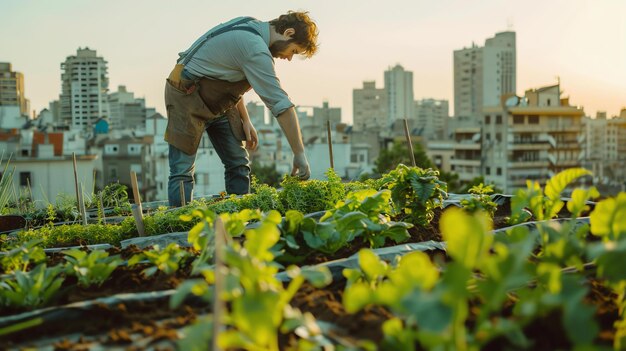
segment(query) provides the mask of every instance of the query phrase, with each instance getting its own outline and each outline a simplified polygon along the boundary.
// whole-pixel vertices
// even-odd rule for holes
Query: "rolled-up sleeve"
[[[241,66],[246,77],[251,86],[274,116],[277,117],[286,110],[294,106],[288,95],[282,88],[279,80],[276,75],[273,59],[268,51],[257,51],[250,55],[246,55],[245,60]]]

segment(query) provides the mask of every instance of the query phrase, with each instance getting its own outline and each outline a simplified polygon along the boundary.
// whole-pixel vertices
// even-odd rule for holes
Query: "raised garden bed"
[[[427,171],[401,167],[375,182],[338,187],[336,180],[297,187],[297,183],[289,184],[284,195],[264,187],[257,197],[224,198],[219,202],[191,206],[178,212],[156,212],[146,223],[165,223],[169,219],[187,227],[189,248],[157,247],[112,248],[80,267],[116,266],[102,284],[85,285],[80,268],[71,268],[67,254],[51,249],[41,257],[42,243],[23,246],[20,257],[27,262],[10,269],[3,265],[3,282],[41,270],[41,265],[65,267],[59,275],[64,277],[55,294],[44,304],[17,307],[0,298],[0,347],[34,347],[85,348],[115,345],[133,348],[208,348],[212,336],[214,283],[226,279],[219,295],[226,308],[223,329],[218,341],[224,349],[287,349],[331,345],[357,349],[416,350],[436,348],[462,349],[619,349],[623,347],[624,291],[626,284],[626,220],[626,194],[593,204],[598,195],[593,189],[575,190],[567,200],[559,194],[573,181],[589,172],[572,169],[556,176],[544,189],[535,185],[513,196],[488,196],[479,188],[472,194],[445,201],[445,186]],[[226,265],[216,271],[213,261],[221,221],[233,243],[218,247]],[[38,231],[13,235],[24,242],[35,237]],[[110,244],[119,247],[121,238],[134,236],[130,230]],[[332,200],[336,203],[320,214],[313,213]],[[212,210],[224,209],[218,222]],[[311,208],[312,198],[325,199]],[[20,242],[5,238],[5,245]]]

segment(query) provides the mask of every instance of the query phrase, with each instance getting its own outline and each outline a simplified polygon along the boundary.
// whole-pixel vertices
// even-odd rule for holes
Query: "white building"
[[[95,50],[78,48],[76,56],[68,56],[65,62],[61,63],[62,91],[60,97],[60,115],[63,124],[73,129],[91,129],[94,123],[100,118],[109,118],[108,95],[108,86],[107,63],[102,57],[98,57]]]
[[[498,33],[492,38],[487,39],[484,47],[479,47],[474,44],[470,47],[454,51],[454,116],[473,117],[479,120],[484,106],[500,106],[500,96],[516,92],[516,32],[507,31]]]
[[[405,71],[403,67],[399,64],[384,72],[384,88],[387,94],[388,114],[388,120],[386,126],[391,126],[394,121],[404,119],[412,119],[414,115],[413,111],[414,105],[413,78],[413,73],[409,71]]]
[[[419,129],[419,135],[423,136],[426,140],[440,140],[444,138],[448,123],[449,115],[449,105],[447,100],[424,99],[420,100],[416,100],[414,108],[415,118],[416,122],[415,126]]]
[[[126,86],[120,85],[117,92],[114,92],[108,95],[109,113],[109,125],[111,130],[122,129],[126,129],[139,130],[144,127],[147,117],[146,112],[145,99],[141,98],[135,98],[134,93],[127,91]]]
[[[353,89],[353,127],[355,131],[377,130],[388,127],[388,113],[387,94],[384,88],[376,88],[375,81],[364,81],[362,89]]]

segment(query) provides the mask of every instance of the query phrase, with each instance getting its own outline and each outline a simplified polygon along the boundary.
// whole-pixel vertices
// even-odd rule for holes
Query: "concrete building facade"
[[[441,140],[445,138],[448,125],[449,113],[449,105],[447,100],[425,99],[415,100],[414,110],[416,126],[419,130],[418,134],[422,136],[427,140]]]
[[[26,116],[30,116],[30,102],[25,96],[24,76],[23,73],[13,71],[11,63],[4,62],[0,62],[0,106],[18,106],[20,114]]]
[[[499,106],[501,95],[516,94],[516,32],[507,31],[498,33],[492,38],[487,39],[484,47],[479,47],[472,43],[471,47],[453,51],[454,66],[454,116],[473,117],[479,120],[482,113],[483,106]]]
[[[96,50],[78,48],[76,55],[70,56],[61,64],[62,91],[60,97],[60,115],[62,124],[78,130],[90,129],[93,124],[100,118],[109,118],[108,93],[108,83],[107,62],[101,57],[97,56]]]
[[[146,120],[146,110],[145,99],[141,98],[135,98],[133,92],[127,91],[126,86],[120,85],[117,91],[108,95],[109,115],[109,125],[112,130],[128,129],[133,130],[139,130],[144,127]]]
[[[388,111],[387,94],[384,88],[376,88],[375,81],[364,81],[362,89],[353,89],[353,127],[355,131],[378,130],[386,127],[388,122]]]
[[[384,72],[384,88],[387,94],[388,114],[387,127],[397,120],[406,119],[413,119],[414,114],[413,110],[414,106],[413,73],[409,71],[405,71],[403,67],[398,64]]]
[[[511,97],[499,107],[485,108],[482,127],[482,153],[481,166],[485,179],[501,188],[507,193],[513,193],[516,189],[525,188],[527,180],[537,181],[544,185],[552,176],[568,168],[581,167],[584,158],[582,124],[584,113],[582,108],[570,105],[569,98],[562,98],[559,84],[536,89],[526,90],[524,98]]]

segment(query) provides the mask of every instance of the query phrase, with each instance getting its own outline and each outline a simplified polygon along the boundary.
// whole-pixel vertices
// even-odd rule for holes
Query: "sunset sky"
[[[31,100],[31,109],[39,111],[60,95],[60,64],[80,47],[93,49],[108,62],[110,92],[116,91],[118,85],[124,85],[138,97],[145,97],[147,105],[164,114],[163,91],[164,81],[175,62],[178,52],[185,50],[197,37],[213,26],[237,16],[247,15],[268,21],[289,10],[307,10],[320,27],[320,52],[311,59],[277,60],[276,69],[283,86],[297,105],[320,105],[326,99],[332,107],[341,107],[344,122],[352,122],[352,89],[362,87],[363,80],[375,80],[378,88],[383,87],[383,71],[398,63],[414,74],[415,98],[448,99],[453,113],[453,51],[476,44],[483,47],[485,39],[500,31],[513,30],[517,33],[517,91],[520,96],[527,89],[555,84],[559,75],[562,89],[572,104],[583,106],[587,115],[595,116],[596,111],[606,111],[609,116],[616,115],[626,103],[626,0],[538,0],[520,1],[498,0],[430,0],[382,1],[378,0],[300,1],[265,0],[261,1],[169,0],[0,0],[0,62],[11,62],[14,70],[25,74],[26,96]],[[258,97],[249,94],[248,99],[259,101]]]

